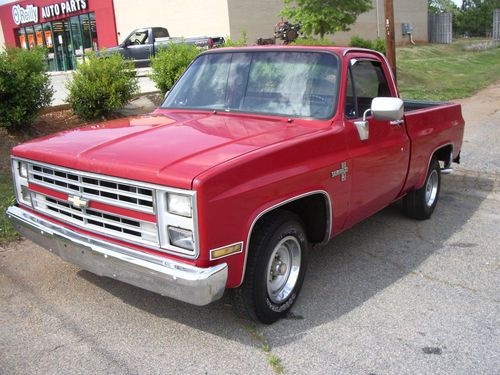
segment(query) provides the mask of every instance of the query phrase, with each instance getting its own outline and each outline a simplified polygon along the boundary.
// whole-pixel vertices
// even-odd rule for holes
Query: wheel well
[[[446,165],[451,165],[452,160],[450,159],[454,156],[452,156],[453,146],[451,145],[446,145],[439,149],[434,152],[434,156],[436,156],[439,161],[443,161]]]
[[[329,200],[325,193],[317,193],[315,194],[309,195],[279,206],[270,211],[265,213],[258,221],[277,210],[286,210],[294,213],[301,219],[304,224],[304,229],[307,235],[309,243],[320,243],[326,240],[329,234],[330,216],[330,212],[331,208]]]

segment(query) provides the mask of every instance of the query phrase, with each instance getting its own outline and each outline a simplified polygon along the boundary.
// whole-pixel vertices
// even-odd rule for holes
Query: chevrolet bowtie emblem
[[[78,196],[74,196],[70,195],[69,197],[68,195],[68,202],[71,203],[74,208],[82,209],[83,208],[87,208],[89,205],[89,200],[82,198]]]
[[[349,170],[349,169],[346,162],[342,162],[341,164],[341,168],[330,173],[332,178],[336,177],[340,175],[341,176],[341,180],[342,182],[346,181],[346,177]]]

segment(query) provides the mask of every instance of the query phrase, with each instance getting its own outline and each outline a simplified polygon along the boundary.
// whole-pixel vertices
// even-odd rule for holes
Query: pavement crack
[[[259,332],[254,324],[249,324],[245,327],[247,331],[251,336],[259,345],[260,349],[265,353],[267,357],[267,361],[274,373],[279,374],[284,374],[284,367],[281,359],[272,352],[272,347],[266,339],[263,333]]]

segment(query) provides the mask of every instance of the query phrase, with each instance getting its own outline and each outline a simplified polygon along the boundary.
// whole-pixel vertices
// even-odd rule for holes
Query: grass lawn
[[[479,41],[470,41],[462,40],[449,45],[428,45],[398,48],[397,53],[398,77],[398,84],[403,98],[410,99],[451,100],[470,96],[479,90],[495,82],[500,80],[500,47],[477,52],[464,50],[464,46]]]
[[[0,246],[5,245],[10,242],[14,240],[19,238],[17,232],[13,229],[4,213],[8,206],[15,202],[14,193],[10,174],[0,171]]]

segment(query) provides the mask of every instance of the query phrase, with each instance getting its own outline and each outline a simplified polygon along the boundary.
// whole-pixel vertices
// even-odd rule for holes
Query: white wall
[[[193,0],[144,0],[140,1],[132,0],[114,0],[118,37],[120,42],[133,30],[141,27],[152,26],[165,27],[168,29],[171,36],[183,36],[187,37],[196,36],[221,36],[225,37],[230,34],[228,9],[227,0],[205,0],[201,1]]]

